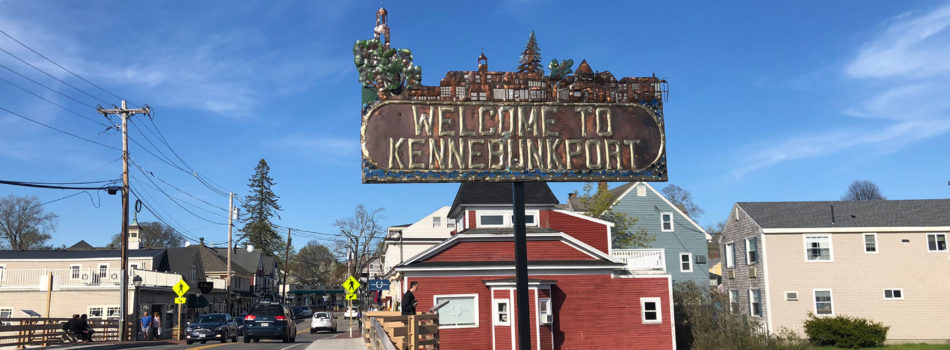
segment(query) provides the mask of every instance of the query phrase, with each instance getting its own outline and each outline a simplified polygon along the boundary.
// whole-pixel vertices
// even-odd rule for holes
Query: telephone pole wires
[[[232,234],[233,220],[236,218],[235,211],[233,204],[234,195],[232,191],[229,195],[228,228],[227,263],[226,292],[226,301],[229,314],[234,314],[231,305],[231,284],[232,254],[232,250],[234,249],[232,239]]]
[[[105,109],[101,107],[97,108],[98,112],[107,117],[112,114],[118,115],[121,119],[123,173],[122,178],[123,183],[122,188],[121,251],[121,268],[119,318],[120,324],[120,341],[128,341],[128,328],[126,322],[128,317],[127,302],[128,276],[128,237],[129,215],[129,176],[128,167],[129,163],[128,148],[128,140],[127,125],[128,119],[137,114],[141,114],[150,116],[150,108],[146,105],[140,109],[131,109],[127,108],[127,101],[121,100],[121,108]]]

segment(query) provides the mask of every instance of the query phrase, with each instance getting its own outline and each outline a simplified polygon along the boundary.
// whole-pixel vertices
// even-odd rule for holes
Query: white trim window
[[[106,318],[111,319],[118,319],[120,314],[120,310],[118,306],[110,306],[106,308]]]
[[[494,210],[481,210],[476,211],[477,227],[513,227],[514,218],[512,211]],[[525,222],[526,226],[534,227],[538,226],[539,210],[527,210],[525,216]]]
[[[832,240],[830,234],[823,234],[821,235],[804,235],[804,242],[805,256],[807,262],[816,262],[833,261]]]
[[[69,272],[70,270],[70,279],[75,280],[76,280],[80,279],[81,275],[81,265],[70,265]]]
[[[493,325],[498,326],[510,326],[510,306],[509,299],[493,299]]]
[[[682,252],[679,254],[680,270],[682,272],[693,272],[693,264],[692,253],[688,252]]]
[[[5,265],[0,265],[0,281],[3,281],[5,276]]]
[[[13,307],[0,307],[0,319],[7,318],[12,318],[13,314]]]
[[[89,306],[88,309],[88,317],[91,318],[104,318],[105,312],[105,308],[102,306]]]
[[[441,217],[437,217],[437,216],[432,218],[432,228],[441,228]]]
[[[746,258],[746,264],[751,265],[755,264],[759,261],[759,257],[758,242],[756,237],[745,238]]]
[[[815,309],[815,315],[820,316],[833,316],[834,314],[832,293],[832,289],[816,289],[812,292],[814,293]]]
[[[762,317],[761,298],[761,291],[758,289],[751,289],[748,291],[749,301],[749,312],[751,316],[758,317]]]
[[[640,298],[641,312],[641,320],[643,324],[662,324],[661,299],[659,298]]]
[[[729,290],[728,296],[729,302],[729,307],[730,313],[737,313],[739,310],[739,294],[738,290]]]
[[[735,268],[735,243],[731,242],[725,244],[725,246],[726,268]]]
[[[945,233],[933,233],[927,234],[928,248],[928,252],[943,252],[947,251],[947,238]]]
[[[540,298],[539,297],[538,302],[539,313],[542,317],[546,315],[552,315],[553,313],[551,303],[551,298]]]
[[[663,212],[660,214],[661,220],[661,232],[674,232],[673,213],[671,212]]]
[[[646,186],[644,185],[638,185],[636,195],[639,197],[645,197],[646,195]]]
[[[478,227],[505,227],[504,220],[505,216],[500,214],[479,214],[478,217]]]
[[[877,234],[875,233],[864,233],[863,236],[864,248],[864,252],[868,254],[874,254],[878,253]]]
[[[478,294],[456,294],[452,295],[434,295],[434,306],[444,301],[449,303],[438,310],[439,318],[439,328],[477,328],[479,325],[478,298]]]
[[[903,294],[903,290],[900,288],[893,288],[891,289],[884,289],[884,299],[887,300],[902,300],[904,299]]]

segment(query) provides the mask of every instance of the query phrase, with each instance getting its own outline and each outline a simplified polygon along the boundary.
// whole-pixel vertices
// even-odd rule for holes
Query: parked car
[[[193,322],[191,322],[185,330],[185,337],[187,345],[196,342],[204,343],[209,340],[218,340],[223,343],[230,339],[234,342],[237,342],[237,325],[235,321],[229,314],[219,313],[205,314],[200,316]]]
[[[293,313],[290,308],[283,304],[272,302],[261,302],[254,306],[245,319],[245,334],[243,339],[245,343],[249,343],[250,341],[259,342],[260,339],[280,339],[284,342],[295,342],[295,336],[297,332]]]
[[[319,331],[323,330],[328,331],[332,333],[336,333],[337,329],[337,321],[333,317],[332,313],[328,312],[317,312],[312,315],[310,326],[310,333],[313,334]]]
[[[295,307],[292,309],[295,318],[304,318],[312,316],[312,312],[309,307]]]
[[[358,314],[358,312],[356,309],[350,308],[346,310],[343,315],[344,318],[357,318]]]

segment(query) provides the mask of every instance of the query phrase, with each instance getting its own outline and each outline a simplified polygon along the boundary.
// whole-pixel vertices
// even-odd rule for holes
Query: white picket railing
[[[631,271],[666,271],[665,254],[665,249],[612,249],[612,256],[617,259],[626,264],[627,269]]]
[[[117,287],[121,284],[121,271],[116,269],[102,269],[96,268],[74,269],[0,269],[0,289],[35,289],[46,290],[48,285],[48,276],[52,273],[54,281],[54,288],[68,287],[66,288],[81,287],[100,288]],[[132,285],[134,276],[139,275],[143,280],[142,285],[157,286],[172,286],[181,279],[181,275],[145,270],[128,270],[129,275],[128,284]]]

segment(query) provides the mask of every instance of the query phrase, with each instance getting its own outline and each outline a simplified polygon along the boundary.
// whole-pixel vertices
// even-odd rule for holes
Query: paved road
[[[245,349],[262,350],[304,350],[313,342],[319,339],[331,338],[339,335],[347,331],[349,326],[349,320],[345,320],[338,318],[338,333],[321,332],[314,334],[309,334],[309,326],[310,318],[297,320],[297,327],[298,333],[295,343],[284,343],[279,340],[269,340],[263,339],[258,343],[251,342],[247,344],[243,343],[243,339],[240,336],[237,343],[232,342],[220,343],[215,341],[204,344],[198,343],[190,345],[171,345],[159,346],[144,348],[150,350],[154,349],[159,350],[172,349],[179,350],[183,349],[194,350],[212,349],[217,350],[241,350]],[[356,329],[356,322],[354,321],[354,329]]]

